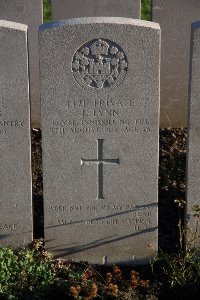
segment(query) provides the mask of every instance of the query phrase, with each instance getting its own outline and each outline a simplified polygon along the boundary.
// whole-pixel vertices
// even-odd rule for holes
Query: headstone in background
[[[0,183],[1,188],[0,201],[0,242],[1,246],[10,245],[16,248],[31,242],[32,238],[32,210],[31,195],[32,191],[31,184],[31,149],[30,126],[29,84],[28,75],[27,25],[20,24],[4,21],[0,21],[0,146],[0,168],[1,172]]]
[[[188,149],[187,160],[187,207],[187,211],[190,218],[189,221],[189,227],[194,234],[197,220],[193,215],[194,213],[193,209],[194,205],[200,205],[200,147],[200,22],[198,23],[194,23],[192,27],[191,48],[191,56],[190,79],[190,89],[189,98],[190,102],[189,129]],[[192,237],[188,231],[188,238]],[[200,246],[200,238],[197,245]],[[199,234],[199,228],[198,230],[198,236]]]
[[[57,20],[70,18],[89,17],[103,16],[114,17],[127,17],[131,18],[140,19],[141,11],[141,0],[95,0],[51,0],[52,4],[52,19]]]
[[[147,245],[150,240],[156,250],[157,246],[157,206],[158,164],[158,129],[160,32],[158,24],[143,21],[121,18],[84,18],[61,21],[40,27],[40,61],[43,149],[45,237],[47,247],[56,256],[88,261],[92,263],[118,263],[123,262],[132,263],[150,258],[150,253]]]
[[[172,127],[187,127],[188,95],[189,71],[190,34],[191,28],[191,23],[199,20],[200,12],[200,0],[153,0],[152,11],[152,21],[160,23],[162,35],[161,50],[161,107],[160,126],[161,128]]]
[[[31,122],[33,127],[40,128],[40,105],[39,82],[39,69],[38,46],[38,29],[39,25],[43,23],[43,19],[42,0],[0,0],[0,19],[10,21],[16,22],[28,25],[28,36],[29,58],[30,80],[31,111],[31,115],[32,119]]]

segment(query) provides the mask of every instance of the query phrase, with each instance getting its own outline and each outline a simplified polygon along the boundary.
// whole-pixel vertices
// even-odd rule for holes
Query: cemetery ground
[[[41,156],[41,134],[39,130],[33,130],[32,135],[33,179],[34,211],[34,243],[27,249],[21,249],[14,251],[10,248],[0,248],[0,299],[108,299],[170,299],[200,299],[200,262],[196,259],[196,252],[192,250],[192,246],[184,255],[183,242],[179,234],[184,215],[185,191],[186,145],[187,133],[185,129],[162,129],[160,133],[160,158],[159,181],[159,253],[149,266],[128,267],[122,266],[108,266],[90,265],[86,262],[77,263],[70,261],[55,260],[43,247],[43,231],[41,231],[43,224],[42,173]],[[198,225],[200,215],[197,208],[196,215]],[[151,252],[151,242],[147,246]]]

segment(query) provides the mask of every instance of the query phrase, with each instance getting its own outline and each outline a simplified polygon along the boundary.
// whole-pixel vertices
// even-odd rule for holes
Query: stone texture
[[[152,20],[160,24],[162,33],[161,52],[161,107],[160,126],[161,128],[168,127],[187,127],[188,95],[189,71],[190,34],[191,28],[191,23],[199,20],[200,12],[200,0],[153,0],[152,11]]]
[[[0,21],[0,108],[0,141],[1,145],[0,154],[0,168],[1,172],[0,183],[1,188],[0,207],[0,234],[1,246],[10,245],[14,247],[22,246],[32,241],[32,214],[31,191],[31,159],[30,124],[29,93],[28,66],[27,35],[27,26],[20,24],[4,21]]]
[[[148,259],[150,252],[147,245],[149,241],[157,249],[157,202],[158,170],[158,119],[159,97],[159,60],[160,32],[158,24],[136,20],[120,18],[83,18],[63,21],[41,26],[39,36],[40,46],[42,128],[43,142],[44,194],[45,236],[47,248],[56,256],[89,261],[93,263],[118,263],[122,262],[133,263]]]
[[[31,122],[33,127],[40,127],[40,106],[39,83],[39,70],[38,47],[38,29],[39,25],[43,23],[42,0],[0,0],[0,19],[10,21],[16,22],[28,25],[29,64],[30,81],[30,85],[31,107]]]
[[[193,210],[194,205],[200,205],[200,186],[199,184],[200,178],[200,122],[199,116],[200,110],[200,101],[199,103],[200,95],[200,87],[199,83],[200,77],[200,22],[198,23],[194,23],[192,27],[191,44],[191,56],[190,79],[190,83],[189,96],[190,104],[189,127],[189,131],[187,163],[187,195],[188,215],[190,218],[189,226],[193,233],[194,232],[196,221]],[[198,244],[200,247],[200,238]],[[199,228],[198,233],[199,235]]]
[[[52,16],[53,20],[57,20],[70,18],[89,17],[103,16],[112,17],[127,17],[131,18],[140,19],[141,1],[139,0],[72,0],[74,1],[68,0],[51,0],[52,4]]]

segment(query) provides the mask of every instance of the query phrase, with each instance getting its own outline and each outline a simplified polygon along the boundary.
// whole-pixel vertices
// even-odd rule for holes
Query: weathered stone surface
[[[141,4],[141,0],[72,0],[74,1],[68,0],[51,0],[52,4],[52,16],[53,20],[57,20],[70,18],[89,17],[103,16],[114,17],[127,17],[131,18],[140,19]]]
[[[194,205],[200,205],[200,158],[200,117],[199,119],[200,111],[200,73],[200,22],[198,23],[194,23],[192,27],[191,48],[191,56],[190,79],[190,89],[189,96],[190,104],[189,127],[189,131],[187,163],[188,164],[187,171],[187,201],[189,221],[189,226],[193,233],[195,232],[196,223],[197,219],[193,216],[194,212],[193,209]],[[192,237],[188,231],[188,238]],[[198,243],[200,247],[200,238]],[[198,233],[199,235],[199,228]]]
[[[28,36],[29,58],[30,87],[31,105],[32,103],[31,112],[31,122],[33,127],[40,127],[40,106],[39,83],[39,69],[38,46],[38,29],[39,25],[43,23],[42,0],[0,0],[0,20],[4,20],[16,22],[28,25]]]
[[[0,21],[0,115],[0,141],[1,145],[0,152],[0,168],[1,172],[0,183],[1,188],[0,201],[0,234],[1,246],[10,245],[14,247],[22,246],[28,243],[32,240],[32,220],[31,187],[31,171],[30,120],[29,97],[28,62],[27,39],[27,26],[25,25],[4,21]]]
[[[159,79],[159,57],[160,33],[158,24],[123,18],[83,18],[64,21],[41,26],[40,31],[41,100],[42,108],[43,157],[44,177],[45,237],[48,249],[58,256],[99,263],[106,262],[111,263],[124,261],[131,263],[148,258],[150,252],[147,245],[149,241],[157,248],[157,215],[158,137]]]
[[[152,21],[160,23],[162,35],[161,50],[161,107],[160,126],[161,128],[168,127],[187,127],[188,96],[189,70],[190,35],[191,27],[191,23],[199,20],[200,12],[200,1],[198,0],[153,0],[152,11]]]

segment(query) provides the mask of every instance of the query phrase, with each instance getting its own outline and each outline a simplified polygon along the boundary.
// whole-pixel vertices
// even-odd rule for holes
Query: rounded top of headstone
[[[0,27],[4,27],[12,29],[16,29],[22,31],[27,31],[28,27],[27,25],[19,23],[13,22],[2,20],[0,20]]]
[[[200,28],[200,21],[192,23],[192,29],[196,29]]]
[[[61,20],[57,22],[53,22],[40,25],[39,30],[45,30],[57,27],[66,26],[71,26],[80,24],[84,25],[85,24],[117,24],[121,25],[125,24],[126,25],[130,25],[142,27],[146,27],[154,29],[160,30],[160,25],[157,23],[146,21],[135,19],[130,18],[114,17],[84,17],[82,18],[78,18]]]

